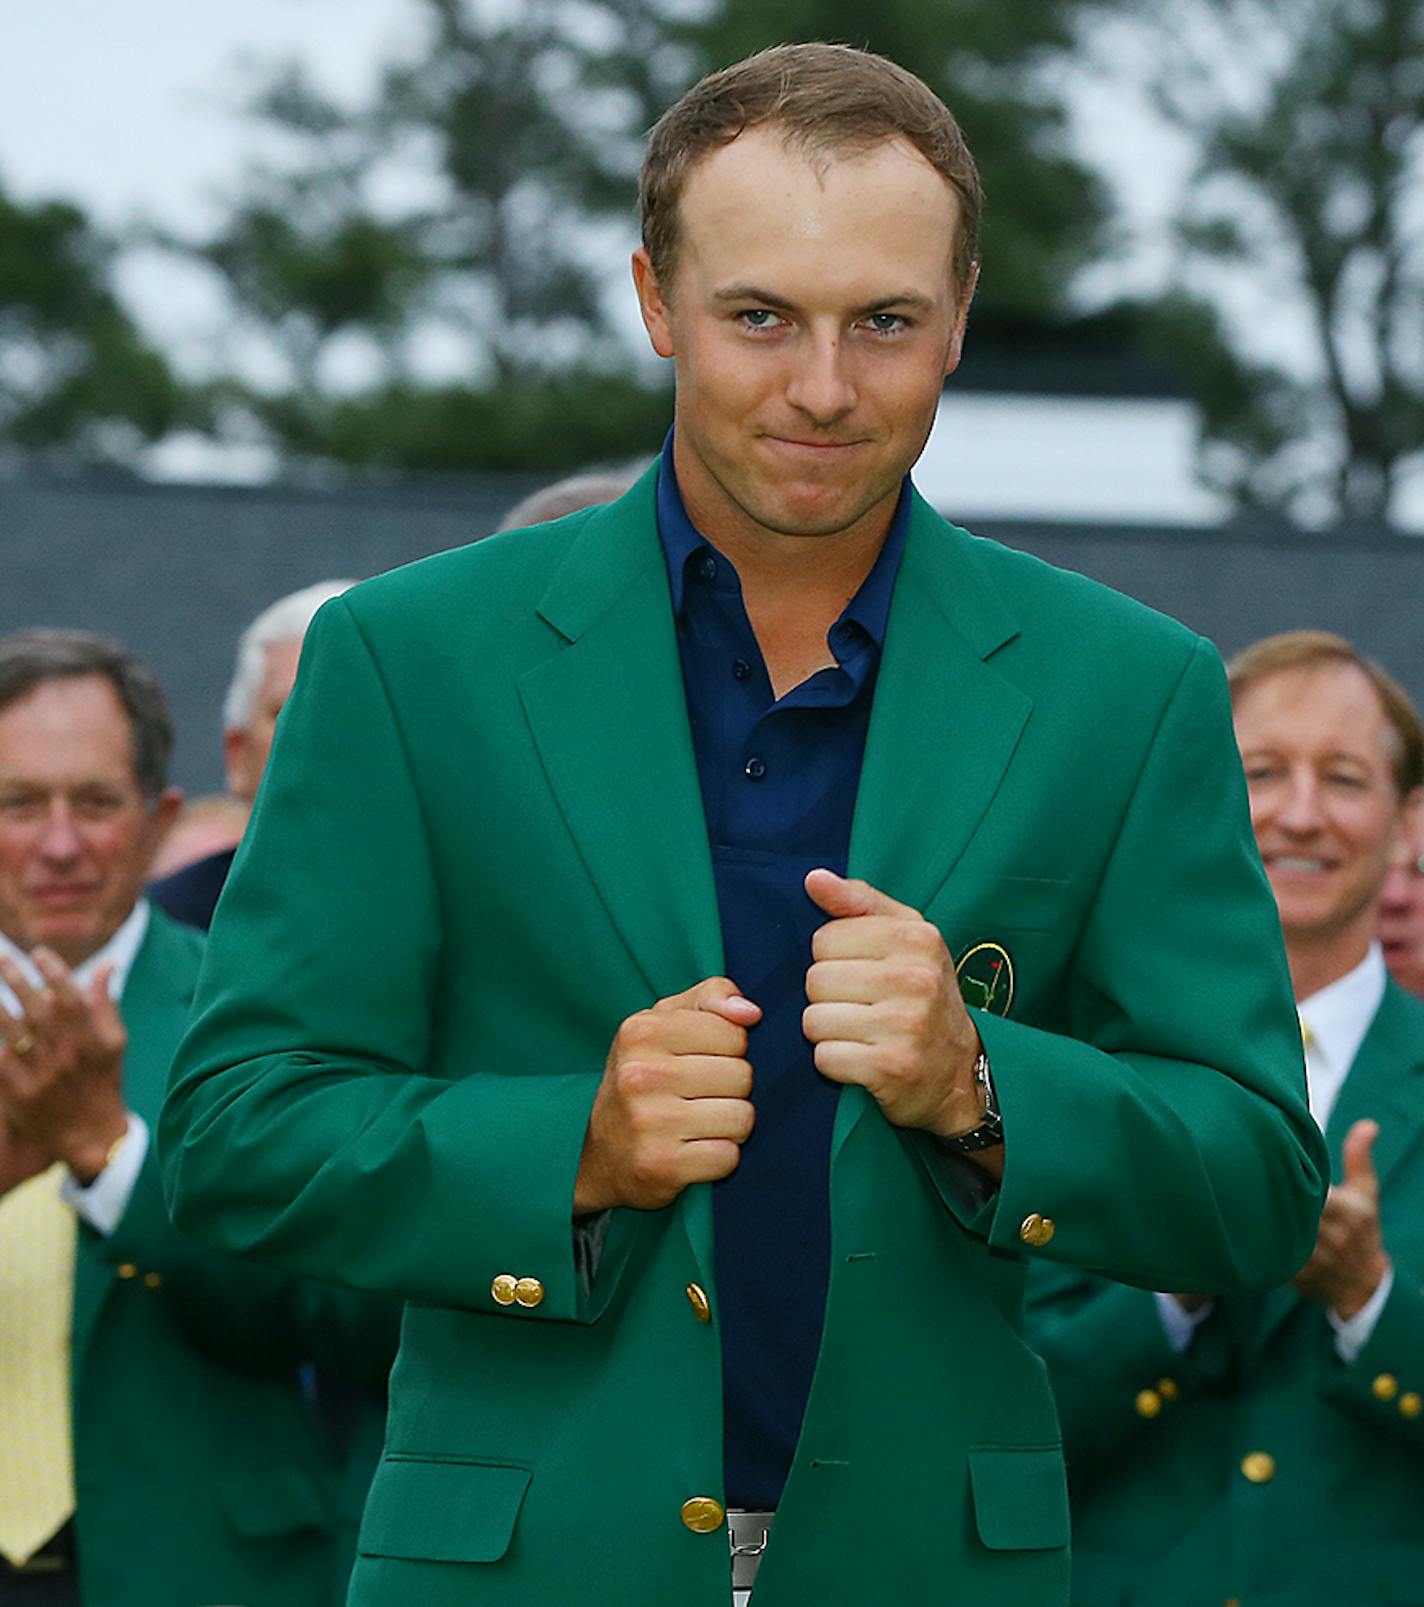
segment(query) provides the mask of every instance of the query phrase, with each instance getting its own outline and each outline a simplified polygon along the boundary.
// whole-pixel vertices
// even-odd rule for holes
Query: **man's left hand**
[[[86,991],[77,985],[68,967],[53,952],[40,947],[31,955],[44,983],[35,987],[11,959],[0,956],[0,973],[21,1006],[19,1017],[0,1010],[0,1099],[19,1138],[65,1162],[81,1183],[90,1183],[103,1170],[110,1148],[127,1131],[127,1112],[122,1093],[122,1070],[127,1034],[108,990],[112,967],[101,967]]]
[[[1380,1225],[1380,1191],[1370,1152],[1380,1129],[1375,1121],[1361,1120],[1353,1124],[1346,1136],[1343,1149],[1344,1175],[1341,1183],[1330,1188],[1319,1227],[1315,1253],[1292,1281],[1301,1294],[1326,1304],[1344,1321],[1356,1315],[1369,1299],[1392,1264],[1383,1247]]]
[[[919,913],[867,884],[818,868],[805,877],[807,895],[830,917],[814,934],[813,963],[807,973],[803,1031],[815,1047],[815,1064],[821,1073],[835,1082],[859,1084],[874,1097],[891,1123],[948,1137],[973,1129],[984,1117],[983,1097],[972,1072],[982,1044],[962,1000],[953,964],[939,930]]]

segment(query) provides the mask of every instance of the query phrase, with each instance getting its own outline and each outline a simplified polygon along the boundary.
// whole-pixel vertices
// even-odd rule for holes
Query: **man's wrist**
[[[977,1097],[977,1108],[967,1125],[963,1120],[947,1129],[941,1127],[936,1129],[936,1136],[948,1147],[966,1155],[997,1148],[1003,1144],[1002,1120],[988,1056],[981,1043],[978,1048],[973,1065],[974,1090]]]
[[[86,1134],[60,1151],[61,1158],[81,1186],[88,1187],[111,1165],[121,1149],[129,1131],[128,1111],[121,1109],[116,1116],[92,1134]]]

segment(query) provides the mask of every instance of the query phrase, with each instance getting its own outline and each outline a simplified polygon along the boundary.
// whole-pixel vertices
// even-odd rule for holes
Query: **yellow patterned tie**
[[[1308,1053],[1317,1046],[1315,1035],[1303,1016],[1298,1013],[1298,1018],[1304,1050]]]
[[[0,1197],[0,1426],[0,1551],[12,1564],[22,1565],[55,1534],[74,1510],[75,1500],[70,1413],[70,1338],[73,1302],[76,1219],[58,1193],[65,1169],[59,1164]]]

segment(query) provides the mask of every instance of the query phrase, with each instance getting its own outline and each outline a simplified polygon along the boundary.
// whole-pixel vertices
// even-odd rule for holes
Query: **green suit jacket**
[[[721,1384],[710,1187],[694,1186],[661,1212],[616,1211],[593,1283],[579,1279],[570,1234],[571,1196],[589,1112],[613,1034],[622,1018],[723,968],[718,912],[654,505],[656,469],[618,503],[427,560],[356,589],[317,617],[254,818],[218,913],[192,1027],[178,1058],[162,1134],[169,1195],[181,1224],[227,1249],[408,1299],[385,1450],[366,1512],[352,1604],[728,1607],[726,1533],[693,1533],[678,1516],[687,1498],[722,1495]],[[850,868],[938,922],[956,954],[980,940],[1001,942],[1017,968],[1011,1019],[983,1019],[1009,1137],[1003,1189],[985,1206],[927,1135],[894,1129],[859,1088],[840,1095],[831,1166],[832,1268],[819,1362],[773,1541],[757,1583],[757,1607],[837,1606],[879,1598],[890,1558],[903,1607],[945,1599],[1045,1607],[1067,1591],[1067,1490],[1045,1372],[1019,1335],[1026,1218],[1057,1222],[1044,1254],[1139,1279],[1223,1287],[1279,1281],[1309,1250],[1323,1182],[1274,912],[1251,841],[1219,663],[1195,637],[1124,599],[948,526],[917,498],[894,596],[854,818]],[[498,1304],[491,1287],[503,1275],[540,1280],[538,1305]],[[695,1282],[711,1295],[712,1322],[700,1322],[685,1292]]]
[[[1170,1350],[1151,1295],[1042,1266],[1031,1277],[1030,1334],[1048,1359],[1062,1414],[1074,1497],[1076,1602],[1085,1607],[1194,1607],[1235,1598],[1244,1607],[1370,1607],[1424,1603],[1424,1414],[1424,1008],[1391,983],[1330,1116],[1327,1135],[1338,1178],[1343,1137],[1355,1120],[1374,1117],[1382,1128],[1375,1147],[1385,1242],[1396,1268],[1392,1290],[1368,1342],[1351,1363],[1342,1361],[1324,1307],[1289,1289],[1221,1300],[1181,1356]]]
[[[72,1392],[81,1587],[85,1607],[187,1607],[220,1602],[256,1607],[313,1607],[339,1599],[343,1581],[337,1536],[341,1512],[336,1472],[299,1386],[297,1364],[314,1353],[367,1375],[377,1366],[383,1336],[372,1328],[366,1302],[237,1261],[177,1233],[168,1221],[152,1146],[118,1229],[106,1238],[81,1225],[77,1246],[72,1341]],[[200,965],[202,938],[155,911],[125,987],[121,1007],[129,1038],[124,1071],[126,1100],[135,1113],[156,1124],[171,1059],[187,1018]]]

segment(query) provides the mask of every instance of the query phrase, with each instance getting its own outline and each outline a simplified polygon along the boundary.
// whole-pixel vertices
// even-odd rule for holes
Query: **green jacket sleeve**
[[[1324,1392],[1333,1405],[1380,1431],[1424,1451],[1424,1293],[1417,1273],[1396,1260],[1393,1286],[1367,1343],[1351,1362],[1325,1371]]]
[[[155,1156],[151,1145],[122,1218],[110,1235],[84,1228],[85,1250],[127,1279],[134,1278],[202,1350],[244,1371],[284,1373],[308,1360],[377,1390],[383,1389],[398,1346],[401,1306],[396,1300],[361,1294],[243,1263],[176,1231],[164,1206]]]
[[[428,1072],[442,930],[441,894],[401,730],[376,664],[344,598],[323,608],[309,632],[297,685],[285,710],[254,814],[214,921],[188,1034],[178,1054],[157,1136],[168,1202],[178,1227],[225,1250],[294,1272],[431,1304],[499,1312],[521,1320],[591,1319],[618,1261],[589,1293],[577,1278],[571,1226],[573,1182],[601,1063],[518,1075],[519,1068],[481,1065],[479,1075],[446,1080]],[[492,1283],[500,1274],[538,1281],[539,1305],[496,1303]]]
[[[990,1059],[1005,1123],[1005,1173],[992,1213],[966,1208],[963,1188],[943,1187],[946,1204],[996,1249],[1023,1249],[1145,1288],[1217,1291],[1270,1286],[1287,1281],[1311,1253],[1328,1175],[1324,1141],[1308,1115],[1301,1044],[1275,907],[1255,850],[1221,662],[1200,641],[1160,718],[1069,971],[1065,1031],[1059,1033],[977,1011],[975,1018]]]
[[[1234,1346],[1228,1316],[1220,1305],[1197,1327],[1187,1348],[1179,1352],[1169,1343],[1154,1294],[1039,1261],[1029,1273],[1025,1335],[1047,1364],[1057,1404],[1068,1462],[1075,1473],[1116,1455],[1134,1441],[1148,1443],[1162,1421],[1205,1392],[1220,1388],[1233,1366]]]

